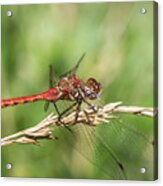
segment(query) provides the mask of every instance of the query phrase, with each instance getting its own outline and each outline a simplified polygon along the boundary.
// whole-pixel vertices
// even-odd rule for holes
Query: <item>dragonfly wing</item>
[[[44,110],[46,113],[49,107],[49,103],[51,102],[47,101],[46,101],[44,105]]]
[[[80,58],[75,66],[71,69],[65,73],[61,75],[60,74],[60,78],[66,77],[67,75],[71,74],[75,74],[81,62],[85,56],[85,52]]]
[[[80,124],[82,125],[76,126],[75,126],[73,132],[75,129],[77,138],[75,145],[73,146],[89,161],[95,166],[99,169],[100,174],[101,178],[106,179],[127,179],[126,172],[123,163],[114,152],[111,148],[110,145],[106,143],[102,137],[98,135],[98,131],[96,131],[96,127]]]
[[[50,88],[54,87],[57,83],[58,82],[58,78],[55,72],[54,71],[53,66],[51,65],[49,65],[49,88]]]
[[[151,141],[147,137],[143,135],[133,127],[123,124],[119,121],[116,121],[94,127],[82,124],[72,126],[73,135],[71,134],[66,135],[66,143],[70,144],[71,147],[73,147],[98,169],[98,176],[96,175],[99,179],[140,179],[145,180],[147,177],[152,179],[153,173],[152,175],[153,158],[152,154],[153,148]],[[148,170],[147,174],[142,175],[139,171],[141,167],[146,167]]]
[[[52,65],[49,65],[49,89],[55,86],[58,80],[56,76],[55,77],[55,73]],[[46,101],[44,105],[44,110],[46,113],[49,107],[49,103],[51,102],[47,101]]]

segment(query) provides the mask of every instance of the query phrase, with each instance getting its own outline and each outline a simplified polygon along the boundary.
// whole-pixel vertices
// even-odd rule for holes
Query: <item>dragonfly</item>
[[[49,67],[49,89],[44,92],[30,96],[19,97],[17,98],[5,99],[1,101],[1,106],[2,108],[19,105],[27,103],[31,103],[37,101],[45,101],[44,110],[47,111],[50,103],[52,103],[58,115],[58,124],[64,126],[64,127],[58,129],[62,131],[62,136],[65,136],[66,143],[60,144],[58,148],[60,148],[63,144],[67,143],[71,145],[68,147],[74,147],[78,151],[89,161],[100,169],[100,170],[107,176],[103,178],[118,179],[128,179],[127,171],[128,165],[123,159],[118,156],[119,152],[118,150],[123,146],[124,149],[129,149],[124,145],[128,146],[131,142],[136,146],[140,138],[142,144],[151,148],[151,143],[135,130],[128,126],[123,125],[119,122],[113,123],[106,125],[101,126],[101,133],[99,136],[100,131],[96,130],[93,126],[88,117],[88,125],[79,124],[75,126],[83,101],[90,109],[91,107],[95,113],[97,111],[95,106],[90,103],[91,100],[95,101],[99,97],[101,90],[101,84],[94,78],[90,78],[86,81],[84,81],[77,76],[76,73],[79,66],[85,55],[84,53],[80,58],[75,66],[67,72],[61,75],[58,80],[56,77],[54,79],[54,71],[51,64]],[[62,117],[72,109],[75,108],[76,114],[74,121],[74,125],[69,129],[62,121]],[[58,100],[63,102],[68,101],[71,103],[66,109],[64,109],[61,113],[57,105]],[[115,138],[114,142],[108,144],[108,136],[112,136],[112,139]],[[139,157],[140,151],[137,151],[138,154],[135,153],[135,157]],[[123,145],[122,139],[126,140],[126,136],[128,140]],[[66,132],[65,128],[71,131],[73,131],[73,133]],[[92,154],[96,154],[94,158],[92,158]],[[67,156],[67,152],[63,153]],[[59,141],[63,142],[62,141],[61,137]],[[132,153],[127,151],[125,152]]]
[[[44,108],[45,112],[48,109],[49,103],[53,103],[54,106],[59,116],[58,122],[59,121],[63,124],[65,124],[61,122],[61,117],[70,110],[74,107],[77,106],[76,118],[75,121],[77,121],[78,114],[80,110],[80,107],[83,101],[85,103],[95,111],[95,107],[87,100],[92,100],[97,99],[100,93],[101,88],[101,84],[94,78],[89,78],[86,82],[77,77],[76,72],[79,66],[85,55],[85,52],[80,58],[75,66],[70,70],[64,74],[60,76],[60,79],[56,85],[54,87],[53,76],[53,70],[52,65],[50,65],[49,70],[49,90],[43,92],[38,94],[27,96],[5,99],[1,100],[1,108],[5,108],[10,106],[14,106],[29,103],[39,101],[46,101]],[[63,100],[69,101],[74,103],[67,109],[61,113],[60,113],[56,103],[56,102],[60,100],[65,101]]]

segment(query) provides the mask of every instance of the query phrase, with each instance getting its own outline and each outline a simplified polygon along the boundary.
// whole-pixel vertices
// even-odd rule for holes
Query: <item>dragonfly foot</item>
[[[92,126],[96,126],[94,123],[94,118],[91,118],[85,110],[84,109],[84,113],[86,117],[86,124]]]
[[[91,109],[96,113],[98,112],[99,108],[96,106],[92,105],[88,108]]]
[[[58,118],[58,120],[56,124],[58,125],[56,126],[61,126],[66,128],[67,129],[72,133],[74,132],[60,119],[62,118]]]

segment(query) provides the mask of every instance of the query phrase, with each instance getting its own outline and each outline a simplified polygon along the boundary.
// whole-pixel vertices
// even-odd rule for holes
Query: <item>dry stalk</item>
[[[79,112],[79,116],[76,123],[75,124],[79,123],[88,124],[88,117],[90,122],[91,119],[91,124],[89,125],[97,125],[101,124],[105,122],[105,123],[114,118],[115,118],[114,113],[124,113],[137,115],[142,116],[153,117],[156,115],[157,111],[152,108],[143,107],[129,106],[121,106],[123,102],[114,102],[116,103],[111,103],[107,104],[101,108],[97,108],[97,112],[94,111],[90,108]],[[1,139],[1,145],[4,146],[9,145],[14,143],[25,144],[33,144],[40,145],[39,141],[37,140],[44,139],[58,139],[52,133],[54,128],[57,124],[58,120],[58,116],[57,116],[52,113],[49,115],[39,123],[38,124],[34,126],[18,132],[14,134],[8,136]],[[73,112],[66,116],[62,119],[65,125],[68,126],[74,125],[75,116],[76,112]]]

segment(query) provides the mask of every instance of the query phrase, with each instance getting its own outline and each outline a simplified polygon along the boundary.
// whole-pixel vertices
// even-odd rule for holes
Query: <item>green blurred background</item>
[[[133,2],[131,3],[108,3],[64,4],[28,5],[3,6],[1,11],[2,21],[2,98],[8,98],[34,94],[48,89],[48,68],[49,64],[53,64],[56,72],[59,75],[74,66],[81,55],[86,51],[86,55],[78,71],[78,76],[85,80],[89,77],[95,77],[102,85],[102,90],[101,99],[103,103],[119,101],[123,101],[125,105],[132,105],[152,107],[153,103],[153,2]],[[2,176],[35,177],[78,178],[121,179],[123,179],[123,176],[118,175],[119,167],[110,159],[106,149],[102,150],[99,143],[96,147],[101,153],[97,153],[95,149],[90,152],[88,160],[83,154],[87,154],[74,149],[62,138],[63,134],[58,132],[59,140],[55,141],[42,141],[43,146],[39,147],[32,145],[19,145],[15,144],[2,148]],[[133,127],[138,133],[125,130],[119,130],[116,124],[105,125],[97,129],[98,134],[102,136],[105,142],[113,148],[119,159],[124,165],[126,173],[128,179],[133,179],[150,180],[154,179],[153,158],[153,147],[141,134],[145,135],[149,141],[153,141],[153,120],[145,117],[129,116],[121,115],[121,118],[128,122],[127,126]],[[44,102],[37,102],[29,104],[2,109],[2,137],[6,136],[31,126],[37,123],[47,115],[43,109]],[[10,161],[13,165],[12,170],[6,170],[5,166]],[[141,6],[147,9],[147,14],[141,14],[139,10]],[[139,172],[140,167],[144,167],[148,170],[144,175]],[[6,16],[6,10],[11,10],[13,14],[10,18]],[[104,165],[109,174],[104,175],[101,169]],[[93,160],[97,161],[98,166],[90,161],[92,155]],[[50,106],[49,113],[55,110]]]

